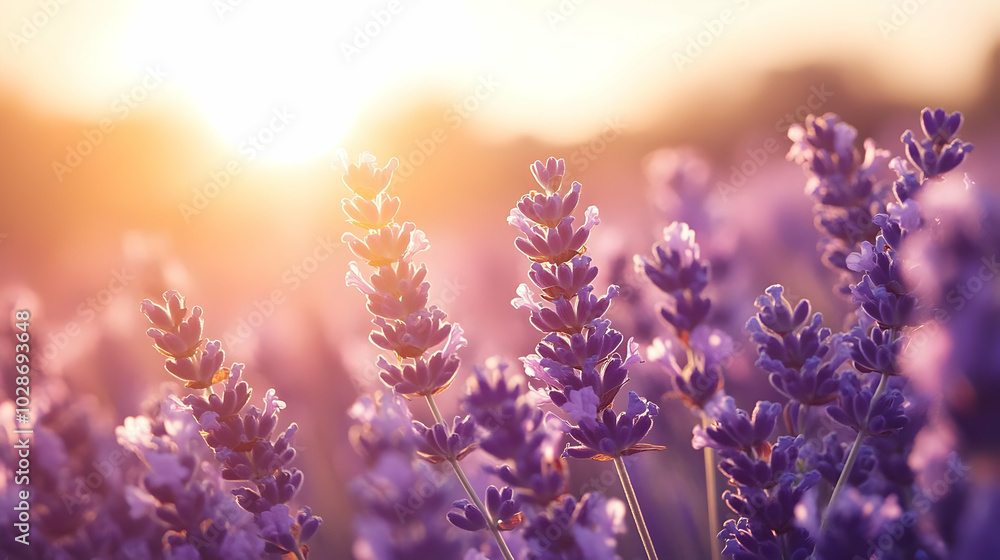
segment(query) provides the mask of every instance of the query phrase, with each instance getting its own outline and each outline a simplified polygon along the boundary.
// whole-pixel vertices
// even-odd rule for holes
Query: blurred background
[[[927,106],[963,111],[967,120],[960,136],[977,147],[966,169],[973,183],[986,184],[1000,140],[1000,4],[988,1],[803,2],[788,1],[665,2],[511,1],[500,4],[392,1],[345,3],[243,0],[128,2],[117,0],[10,0],[0,6],[0,239],[0,287],[6,305],[32,310],[36,368],[97,399],[109,428],[142,411],[142,402],[169,376],[147,341],[138,302],[176,288],[206,311],[206,336],[222,340],[230,360],[247,363],[247,378],[259,393],[272,386],[289,405],[281,420],[300,424],[298,466],[306,472],[308,503],[327,521],[311,544],[332,558],[351,557],[351,512],[345,484],[361,468],[347,441],[347,408],[358,395],[379,387],[363,297],[342,281],[352,256],[339,239],[348,228],[339,205],[347,190],[332,166],[337,148],[401,160],[391,189],[402,198],[401,219],[415,222],[429,237],[430,296],[467,330],[466,370],[496,354],[519,369],[517,358],[532,352],[539,335],[509,303],[528,268],[505,218],[520,195],[532,188],[529,163],[550,156],[565,157],[569,176],[584,183],[583,205],[599,205],[602,222],[588,245],[607,282],[627,288],[610,316],[625,334],[647,342],[663,328],[655,319],[656,294],[646,294],[631,272],[632,254],[645,253],[671,220],[689,221],[716,267],[717,325],[727,328],[739,348],[748,342],[742,328],[763,288],[781,281],[795,298],[809,296],[836,328],[849,308],[831,294],[832,275],[820,266],[802,170],[786,160],[788,127],[812,113],[835,112],[897,156],[902,130],[919,127],[918,110]],[[637,459],[636,484],[657,498],[650,509],[680,559],[702,547],[700,455],[689,448],[691,418],[680,404],[669,404],[655,440],[672,448],[654,468]],[[742,349],[733,361],[727,388],[744,407],[774,395]],[[664,390],[655,363],[635,368],[634,383],[648,391]],[[633,533],[621,544],[624,559],[640,553]],[[659,484],[661,477],[692,478],[694,486]],[[583,482],[592,466],[571,464]],[[461,393],[459,382],[444,395],[454,401]]]

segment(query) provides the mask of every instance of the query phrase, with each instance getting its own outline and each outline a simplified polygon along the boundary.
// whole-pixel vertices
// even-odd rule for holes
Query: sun
[[[134,12],[126,28],[125,49],[136,66],[153,60],[167,71],[171,83],[197,110],[216,133],[246,162],[294,163],[326,158],[342,141],[370,97],[387,86],[390,74],[354,60],[359,51],[349,37],[338,38],[339,30],[329,30],[330,22],[353,21],[343,6],[325,2],[296,2],[294,6],[220,0],[211,3],[190,1],[145,4]],[[358,14],[362,30],[368,16]],[[342,43],[355,48],[345,52]]]

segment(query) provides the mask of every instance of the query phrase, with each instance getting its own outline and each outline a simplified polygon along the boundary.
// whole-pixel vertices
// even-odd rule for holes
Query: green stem
[[[638,530],[648,558],[648,560],[657,560],[657,556],[653,547],[651,538],[645,522],[633,487],[621,456],[615,456],[614,462]]]
[[[829,516],[829,512],[842,488],[846,486],[846,482],[857,458],[867,425],[871,407],[882,395],[886,389],[889,377],[888,374],[883,373],[878,386],[871,400],[869,408],[869,415],[866,415],[864,425],[858,434],[851,449],[844,467],[832,494],[823,518],[821,525],[820,532],[824,533]]]
[[[448,460],[468,495],[474,504],[487,519],[488,526],[505,560],[514,560],[513,556],[505,542],[502,535],[499,530],[496,520],[492,519],[491,515],[473,488],[457,459],[449,458]],[[447,427],[432,395],[427,395],[426,399],[432,414],[436,422]]]
[[[721,551],[720,544],[717,537],[718,509],[718,500],[714,451],[711,447],[705,446],[703,450],[704,455],[706,482],[707,503],[708,507],[708,525],[711,551],[713,560],[721,557]],[[702,426],[706,427],[712,423],[706,414],[702,410]]]

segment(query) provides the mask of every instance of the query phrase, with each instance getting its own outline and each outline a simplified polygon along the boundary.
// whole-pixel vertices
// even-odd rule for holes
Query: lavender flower
[[[419,439],[418,447],[421,457],[432,462],[448,461],[480,516],[495,513],[482,504],[458,462],[476,448],[476,426],[471,417],[456,418],[451,428],[446,424],[433,397],[449,387],[455,378],[460,362],[456,352],[466,344],[461,327],[447,321],[447,315],[435,306],[427,306],[428,283],[424,281],[426,267],[415,267],[412,262],[413,256],[429,246],[423,234],[410,221],[401,225],[394,222],[400,203],[398,197],[390,197],[385,191],[398,162],[394,157],[385,168],[377,168],[374,157],[365,153],[358,164],[347,164],[346,155],[341,155],[344,183],[355,195],[343,200],[343,206],[350,222],[368,232],[363,238],[347,232],[342,239],[356,256],[378,270],[366,281],[356,265],[352,261],[346,281],[366,294],[376,329],[369,337],[373,344],[394,354],[396,365],[379,356],[380,378],[399,395],[425,397],[436,423],[430,427],[418,422],[413,424]],[[514,560],[500,532],[500,519],[484,518],[485,526],[492,532],[497,545],[505,558]],[[435,352],[431,349],[443,343],[443,348]],[[549,175],[555,169],[537,171]]]
[[[30,425],[15,424],[15,403],[13,399],[0,402],[0,475],[7,482],[0,491],[0,554],[7,558],[68,560],[74,558],[140,559],[157,557],[163,547],[162,541],[168,530],[166,524],[136,506],[132,498],[142,492],[136,482],[147,470],[138,458],[116,442],[112,426],[101,418],[94,399],[72,392],[60,379],[37,371],[30,387],[33,406]],[[24,468],[19,451],[28,440],[30,467]],[[16,434],[14,430],[32,429],[32,435]],[[14,364],[13,356],[3,355],[6,364]],[[26,511],[30,516],[27,523],[19,516]],[[19,493],[29,490],[28,501]]]
[[[452,428],[442,423],[428,427],[422,423],[417,421],[413,423],[418,439],[418,452],[422,458],[432,463],[437,463],[445,461],[459,461],[478,447],[475,437],[475,430],[476,426],[470,415],[463,418],[455,417]]]
[[[512,305],[529,309],[531,324],[546,334],[535,355],[521,359],[528,374],[546,383],[549,397],[573,419],[570,435],[577,445],[567,445],[563,456],[614,461],[627,496],[648,557],[654,559],[656,555],[621,456],[664,447],[639,442],[648,433],[658,409],[631,392],[626,413],[616,415],[612,409],[614,397],[627,380],[627,367],[641,360],[634,342],[629,340],[627,357],[623,360],[615,351],[623,337],[602,318],[619,289],[612,284],[602,298],[595,295],[593,286],[580,282],[596,279],[596,270],[584,256],[586,242],[592,229],[599,223],[597,208],[592,206],[585,211],[585,222],[579,227],[574,227],[574,212],[582,186],[574,181],[565,197],[561,193],[564,162],[551,157],[545,165],[537,161],[531,168],[544,193],[532,192],[522,197],[507,220],[524,235],[515,240],[516,247],[537,265],[529,276],[542,291],[549,306],[537,301],[526,284],[521,284]]]
[[[181,400],[197,421],[206,442],[214,452],[224,479],[249,483],[232,491],[242,508],[253,514],[267,553],[292,554],[301,558],[308,557],[308,547],[304,544],[315,532],[322,520],[312,515],[308,508],[303,508],[293,517],[286,505],[302,487],[303,474],[295,468],[286,468],[295,456],[291,441],[298,428],[294,423],[272,441],[272,434],[276,426],[278,413],[286,404],[277,399],[273,389],[266,393],[262,410],[255,407],[243,412],[251,393],[248,383],[240,380],[243,364],[234,364],[231,368],[223,367],[224,354],[218,341],[207,342],[201,338],[203,324],[201,307],[194,307],[189,315],[183,299],[175,290],[164,293],[165,308],[144,299],[140,309],[156,327],[146,333],[155,340],[155,348],[168,357],[166,367],[174,376],[187,380],[186,387],[208,389],[218,382],[225,381],[222,396],[208,391],[206,396],[188,395]]]
[[[486,368],[477,368],[475,377],[469,380],[469,389],[463,403],[481,429],[480,447],[505,463],[491,470],[504,482],[517,490],[516,500],[521,504],[531,504],[543,509],[567,493],[567,467],[564,460],[555,451],[562,438],[562,430],[546,419],[535,393],[526,391],[521,378],[505,379],[506,364],[493,362]]]
[[[722,554],[730,555],[736,560],[804,560],[809,557],[812,546],[811,539],[804,530],[793,530],[783,544],[772,532],[762,525],[744,517],[736,521],[728,519],[718,537],[719,541],[725,545]],[[789,558],[782,551],[789,548],[794,551]]]
[[[461,514],[454,512],[448,513],[448,519],[456,526],[467,531],[477,531],[487,529],[488,525],[488,519],[496,520],[499,529],[503,531],[509,531],[514,529],[522,522],[524,517],[513,498],[513,490],[509,487],[504,487],[502,491],[493,486],[487,488],[485,503],[488,512],[488,516],[479,510],[477,506],[466,500],[458,500],[452,505],[461,510]]]
[[[636,254],[635,259],[636,270],[647,277],[657,288],[671,296],[670,306],[661,307],[660,312],[664,319],[674,327],[682,339],[686,338],[706,317],[711,306],[710,300],[700,295],[709,282],[709,264],[700,258],[700,247],[695,241],[695,232],[684,223],[674,222],[664,230],[664,244],[654,244],[652,261]]]
[[[827,530],[817,538],[815,556],[816,560],[829,560],[860,557],[892,560],[908,558],[931,558],[921,542],[916,525],[915,513],[902,509],[895,495],[884,498],[880,496],[865,495],[852,488],[831,505]]]
[[[569,495],[550,510],[540,514],[532,520],[524,532],[528,547],[527,560],[573,560],[586,558],[596,560],[619,560],[615,550],[616,536],[625,532],[624,521],[625,510],[621,502],[606,499],[599,494],[587,494],[580,501]]]
[[[447,497],[458,491],[457,484],[452,477],[444,476],[425,460],[418,460],[416,440],[413,436],[412,418],[401,397],[377,392],[373,397],[363,396],[348,411],[354,422],[349,433],[354,447],[365,460],[366,470],[350,482],[349,488],[357,513],[355,520],[356,537],[353,554],[360,560],[402,560],[425,557],[437,557],[447,560],[462,560],[476,543],[473,535],[455,530],[445,517],[452,501]]]
[[[182,404],[172,397],[163,401],[151,418],[144,416],[128,418],[116,431],[119,443],[139,456],[148,467],[141,480],[141,485],[128,496],[134,515],[154,515],[169,529],[163,538],[168,557],[185,558],[223,558],[228,557],[261,558],[267,549],[267,540],[257,536],[264,528],[252,514],[239,507],[225,488],[221,471],[211,458],[211,452],[199,432],[199,425]]]
[[[528,374],[545,382],[552,402],[567,411],[580,426],[570,432],[579,445],[566,447],[565,456],[607,459],[640,451],[663,448],[655,446],[636,446],[648,431],[656,411],[655,405],[646,405],[638,396],[630,397],[629,412],[617,417],[613,412],[607,413],[617,393],[627,380],[627,367],[640,361],[635,344],[630,339],[625,360],[616,351],[624,337],[601,318],[618,292],[616,285],[609,287],[604,297],[593,295],[593,285],[580,283],[595,279],[598,271],[583,254],[583,245],[599,221],[596,207],[587,208],[585,224],[574,230],[572,213],[578,203],[581,184],[574,183],[565,198],[560,194],[561,180],[538,181],[547,192],[524,195],[507,221],[520,229],[524,237],[517,238],[515,245],[533,261],[531,278],[543,292],[551,307],[535,300],[533,292],[523,283],[518,289],[519,297],[511,301],[515,308],[525,307],[530,311],[530,324],[547,334],[537,348],[537,354],[522,359]],[[558,169],[565,164],[551,157],[547,165],[537,161],[531,169]],[[623,420],[629,427],[625,428],[616,418]]]
[[[581,459],[612,460],[617,457],[628,456],[640,452],[664,449],[664,446],[640,443],[652,426],[653,419],[658,413],[658,406],[641,398],[634,392],[630,392],[627,410],[617,415],[610,409],[606,409],[601,413],[600,421],[592,420],[588,417],[580,418],[578,426],[571,428],[570,434],[580,445],[568,446],[564,452],[565,456]]]
[[[905,131],[901,139],[906,148],[906,155],[910,162],[922,172],[925,181],[945,173],[957,167],[964,159],[966,155],[973,150],[973,146],[957,138],[953,138],[961,126],[964,117],[958,111],[950,114],[940,108],[932,111],[929,107],[921,110],[921,125],[925,138],[919,141],[915,140],[913,132],[909,130]],[[905,196],[899,196],[900,200],[904,201],[916,193],[912,190],[905,190]]]
[[[717,420],[710,427],[695,427],[692,445],[697,449],[707,446],[715,449],[723,459],[719,468],[736,488],[736,493],[728,490],[722,495],[726,504],[741,517],[738,523],[728,522],[718,538],[725,544],[723,554],[733,554],[735,558],[769,558],[773,551],[772,543],[783,542],[780,551],[793,542],[792,557],[807,557],[812,549],[811,539],[793,523],[796,508],[806,492],[820,480],[821,474],[815,470],[799,473],[797,462],[805,438],[780,437],[775,445],[768,442],[783,408],[780,404],[763,401],[758,403],[751,415],[736,407],[732,397],[725,397],[711,416]]]
[[[821,327],[822,317],[821,313],[810,314],[810,303],[807,299],[800,300],[794,309],[783,296],[784,288],[779,284],[768,288],[765,295],[758,298],[756,302],[759,312],[746,323],[752,339],[758,346],[759,357],[755,364],[769,373],[769,380],[772,386],[786,397],[802,405],[814,406],[828,403],[837,397],[839,387],[838,370],[847,358],[848,345],[844,344],[842,336],[832,335],[830,329]]]
[[[874,215],[885,210],[883,200],[885,188],[879,178],[879,172],[889,153],[876,147],[874,141],[868,138],[864,144],[864,155],[854,146],[858,131],[831,112],[819,117],[808,115],[804,126],[792,125],[787,134],[794,143],[786,158],[801,164],[807,173],[806,193],[815,201],[816,226],[823,235],[819,245],[824,265],[841,272],[841,285],[838,290],[845,294],[848,281],[853,277],[849,274],[846,259],[862,241],[872,241],[878,230],[872,220]]]

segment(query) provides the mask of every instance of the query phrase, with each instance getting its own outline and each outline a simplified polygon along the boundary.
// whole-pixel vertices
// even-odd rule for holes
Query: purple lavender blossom
[[[915,140],[913,132],[908,130],[900,137],[906,148],[906,155],[910,162],[922,172],[924,181],[948,172],[961,164],[967,154],[973,150],[972,145],[954,137],[963,122],[962,114],[958,112],[948,114],[942,107],[932,111],[929,107],[921,111],[921,125],[925,138],[919,141]],[[916,193],[907,189],[906,196],[898,197],[904,201]]]
[[[206,389],[206,396],[188,395],[181,400],[197,421],[205,442],[211,447],[220,466],[223,479],[249,483],[232,491],[241,507],[252,514],[264,543],[264,551],[273,554],[293,554],[301,558],[307,557],[309,548],[303,542],[313,535],[322,520],[312,515],[308,508],[301,508],[294,517],[285,504],[293,500],[303,483],[303,474],[295,468],[286,468],[296,455],[291,441],[298,428],[294,423],[272,441],[278,413],[286,404],[276,398],[273,388],[265,394],[263,410],[252,406],[244,411],[251,394],[249,385],[240,379],[243,364],[223,368],[224,354],[218,341],[207,341],[201,338],[203,323],[201,307],[194,307],[189,314],[183,299],[175,290],[164,293],[165,307],[143,300],[141,310],[155,326],[146,333],[155,340],[155,348],[167,357],[166,367],[174,376],[187,380],[186,387]],[[225,381],[221,396],[210,391],[213,384]],[[173,493],[156,496],[162,501]]]
[[[211,458],[211,453],[199,431],[198,423],[175,397],[170,397],[150,416],[129,417],[116,431],[119,443],[139,456],[148,467],[141,479],[141,484],[127,496],[136,516],[150,515],[160,520],[168,530],[163,539],[168,557],[187,558],[223,558],[228,557],[261,558],[267,550],[267,540],[258,536],[263,527],[252,514],[239,507],[225,487],[221,471]],[[289,531],[293,520],[287,519]]]
[[[488,519],[495,519],[499,529],[503,531],[510,531],[520,525],[524,518],[513,498],[513,490],[509,487],[505,487],[501,490],[492,485],[487,488],[484,502],[487,508],[487,515],[480,511],[478,507],[467,500],[458,500],[452,505],[459,509],[462,513],[450,512],[447,517],[456,527],[470,532],[488,529]]]
[[[374,315],[373,323],[378,328],[369,335],[373,344],[394,354],[393,364],[382,355],[377,361],[382,381],[400,395],[424,397],[436,421],[431,427],[415,421],[412,425],[417,437],[417,451],[422,458],[433,463],[448,461],[472,502],[464,518],[467,526],[477,525],[480,519],[490,531],[502,555],[509,560],[514,559],[500,531],[500,525],[509,521],[489,517],[495,512],[482,504],[458,462],[478,447],[476,423],[471,415],[455,419],[452,426],[448,426],[438,408],[433,396],[450,387],[461,364],[456,352],[466,344],[460,325],[448,323],[446,314],[435,306],[427,306],[428,283],[424,279],[427,268],[414,266],[411,259],[429,246],[423,233],[410,222],[399,224],[394,221],[400,204],[398,197],[391,197],[385,192],[398,161],[394,157],[385,168],[377,168],[374,157],[363,154],[359,164],[347,164],[346,155],[341,155],[344,183],[355,195],[343,200],[343,206],[350,222],[367,232],[362,238],[347,232],[342,238],[354,254],[377,270],[368,280],[362,276],[356,263],[352,262],[345,282],[356,287],[368,297],[368,308]],[[558,170],[554,168],[535,170],[549,181]],[[443,343],[441,350],[432,350]]]
[[[451,427],[444,424],[435,424],[429,427],[418,421],[412,423],[418,439],[418,453],[424,459],[432,463],[439,463],[445,461],[456,461],[460,460],[477,448],[478,444],[475,435],[476,425],[471,416],[461,418],[456,416]]]
[[[619,289],[611,285],[603,297],[595,296],[592,284],[579,285],[581,279],[594,280],[589,259],[582,259],[591,230],[599,223],[597,208],[592,206],[585,211],[585,222],[575,229],[572,213],[578,203],[581,184],[574,182],[565,198],[560,193],[564,162],[550,157],[547,163],[536,162],[531,168],[544,193],[533,191],[523,196],[508,218],[508,223],[518,228],[524,236],[515,239],[515,246],[539,267],[533,266],[529,276],[543,292],[549,305],[538,302],[526,284],[521,284],[517,290],[519,297],[511,301],[515,308],[526,307],[529,311],[531,324],[546,334],[533,355],[522,359],[527,374],[546,383],[551,401],[571,417],[570,434],[576,445],[568,444],[562,455],[569,457],[614,461],[647,555],[652,560],[657,556],[621,457],[644,451],[661,450],[665,447],[640,442],[650,430],[658,408],[631,392],[626,412],[616,415],[612,407],[614,398],[627,379],[627,367],[640,361],[636,342],[629,340],[625,359],[615,352],[623,337],[602,318]]]
[[[729,521],[718,537],[725,545],[724,554],[732,554],[736,558],[771,558],[774,550],[773,544],[781,542],[778,550],[787,550],[794,557],[806,558],[812,550],[812,541],[808,534],[794,524],[796,507],[808,490],[815,486],[822,476],[815,470],[800,472],[798,465],[799,453],[804,444],[804,437],[780,437],[775,445],[769,441],[782,410],[779,403],[759,402],[751,415],[736,407],[732,397],[723,397],[718,409],[709,415],[717,420],[707,428],[695,427],[692,443],[696,450],[706,446],[714,448],[723,459],[719,467],[737,490],[723,492],[724,502],[742,518],[736,523]]]
[[[849,274],[846,259],[862,241],[872,241],[878,230],[872,220],[874,215],[885,210],[883,199],[885,188],[878,176],[889,152],[877,148],[870,138],[864,142],[864,155],[854,146],[858,131],[831,112],[819,117],[808,115],[804,126],[794,125],[789,128],[788,136],[794,142],[786,158],[802,165],[808,176],[805,192],[815,200],[816,225],[823,235],[819,245],[825,265],[841,272],[841,292],[846,293],[846,283],[854,277]]]
[[[161,521],[136,506],[133,497],[142,492],[136,481],[148,470],[138,458],[116,442],[112,426],[100,417],[95,400],[75,394],[58,378],[37,371],[30,389],[34,408],[31,425],[15,424],[15,404],[13,400],[0,401],[0,474],[7,483],[0,493],[0,554],[5,558],[69,560],[73,558],[105,558],[117,560],[128,558],[156,558],[163,548],[162,541],[169,528]],[[23,535],[19,513],[25,511],[19,486],[14,483],[19,480],[29,482],[30,529]],[[26,474],[19,462],[18,445],[29,440],[31,465]],[[14,430],[33,429],[31,436],[17,435]]]
[[[863,493],[851,488],[832,504],[826,531],[817,538],[814,558],[818,560],[830,560],[848,558],[874,558],[890,560],[901,560],[910,558],[927,559],[935,557],[921,541],[915,513],[901,507],[896,495],[885,497]]]
[[[505,378],[507,365],[495,362],[484,368],[476,368],[476,377],[469,379],[469,390],[463,402],[464,407],[475,419],[480,429],[480,447],[505,463],[491,470],[504,482],[517,490],[516,498],[519,503],[528,503],[544,508],[567,493],[567,466],[556,450],[562,439],[563,431],[552,422],[538,406],[537,393],[527,391],[522,378]]]
[[[708,286],[710,268],[707,262],[700,259],[700,246],[695,242],[695,232],[685,223],[674,222],[664,230],[664,242],[653,245],[653,257],[651,261],[636,254],[635,263],[637,272],[644,275],[658,288],[670,296],[671,300],[667,306],[661,307],[660,312],[664,319],[674,327],[682,340],[686,339],[690,334],[706,317],[711,307],[711,301],[700,294]]]
[[[591,493],[578,500],[569,495],[549,511],[541,513],[531,520],[525,531],[528,550],[527,560],[619,560],[616,551],[616,536],[625,532],[624,520],[625,510],[623,504],[616,500],[608,500],[599,494]]]
[[[759,312],[747,322],[747,330],[758,347],[759,357],[755,365],[768,372],[771,385],[786,397],[802,405],[812,406],[825,404],[837,398],[839,388],[838,371],[848,357],[849,346],[844,343],[842,335],[832,335],[830,329],[821,327],[823,317],[820,313],[810,314],[810,303],[807,299],[800,300],[794,309],[783,296],[784,288],[780,285],[773,285],[766,290],[766,295],[758,297],[756,302]]]
[[[593,227],[599,223],[597,207],[588,207],[584,225],[574,229],[572,213],[578,203],[581,185],[574,182],[565,198],[561,193],[561,176],[550,174],[538,180],[545,193],[533,192],[523,196],[507,220],[525,235],[516,239],[515,245],[534,262],[530,277],[542,291],[548,306],[534,299],[534,294],[525,283],[520,285],[512,305],[529,309],[531,324],[546,334],[534,355],[522,359],[528,374],[545,382],[552,402],[569,413],[577,425],[570,433],[579,445],[567,447],[566,455],[571,457],[608,459],[626,454],[660,448],[638,443],[648,431],[656,405],[640,405],[639,396],[630,397],[629,412],[618,416],[609,411],[615,396],[627,380],[627,366],[640,361],[636,346],[630,339],[626,359],[615,352],[624,337],[602,318],[619,289],[612,285],[603,297],[595,296],[590,282],[596,278],[597,270],[583,254],[584,245]],[[561,160],[550,158],[546,164],[535,163],[531,170],[565,168]]]
[[[405,560],[413,558],[435,557],[445,560],[461,560],[466,557],[466,551],[475,546],[474,536],[458,530],[446,521],[446,514],[452,505],[451,495],[460,490],[454,478],[439,471],[428,462],[419,459],[409,411],[397,395],[378,392],[371,397],[363,395],[351,408],[349,412],[354,421],[350,431],[352,444],[366,462],[367,469],[350,483],[349,487],[356,509],[354,555],[360,560]]]

